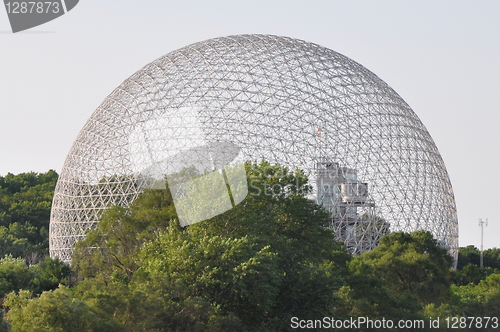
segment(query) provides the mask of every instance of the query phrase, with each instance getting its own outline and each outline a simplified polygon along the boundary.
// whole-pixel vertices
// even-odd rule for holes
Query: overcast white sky
[[[455,193],[460,227],[460,246],[480,244],[479,218],[489,218],[489,225],[485,230],[485,248],[500,247],[500,135],[498,127],[500,123],[500,1],[370,0],[324,0],[182,1],[82,0],[73,10],[56,20],[24,32],[12,34],[5,9],[0,8],[0,175],[33,171],[44,172],[50,169],[60,171],[72,143],[90,115],[111,91],[137,70],[158,57],[188,44],[220,36],[248,33],[273,34],[297,38],[316,43],[348,56],[371,70],[398,92],[418,115],[434,139],[445,161]]]

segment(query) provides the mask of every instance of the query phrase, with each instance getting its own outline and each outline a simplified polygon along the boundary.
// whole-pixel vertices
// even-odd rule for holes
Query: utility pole
[[[484,223],[487,227],[488,223],[488,219],[484,219],[486,220],[484,222],[480,217],[479,221],[479,225],[481,228],[481,239],[480,256],[480,267],[483,268],[483,229]]]

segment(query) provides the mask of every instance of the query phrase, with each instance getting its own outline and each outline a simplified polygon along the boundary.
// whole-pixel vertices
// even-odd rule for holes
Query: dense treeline
[[[24,173],[17,175],[9,174],[4,177],[0,176],[0,257],[10,254],[14,257],[21,257],[34,264],[48,254],[48,234],[51,204],[58,176],[56,172],[52,170],[45,173]]]
[[[327,227],[330,215],[305,197],[310,189],[302,172],[263,163],[259,165],[246,165],[253,192],[236,207],[214,218],[183,228],[179,227],[170,190],[147,190],[129,207],[110,207],[104,214],[96,229],[77,245],[73,256],[72,283],[68,282],[70,267],[57,260],[46,258],[33,265],[29,260],[31,247],[0,259],[0,294],[6,318],[0,324],[0,331],[24,332],[45,331],[125,331],[129,332],[178,331],[286,331],[296,327],[308,327],[312,330],[322,330],[313,322],[328,317],[349,320],[361,317],[409,322],[424,321],[425,326],[414,330],[446,331],[445,317],[498,317],[500,312],[500,249],[491,249],[484,252],[485,268],[479,268],[479,251],[473,246],[460,248],[458,270],[451,271],[452,259],[428,232],[421,231],[410,234],[395,232],[382,238],[378,248],[353,258]],[[8,228],[15,223],[43,228],[48,226],[48,209],[41,208],[52,196],[36,197],[37,204],[22,203],[24,195],[18,194],[18,206],[39,206],[41,215],[34,216],[36,208],[14,208],[12,196],[38,186],[40,194],[53,187],[57,174],[49,172],[44,176],[33,174],[0,178],[2,198],[2,227]],[[487,329],[476,321],[474,326],[455,330],[494,331],[493,320]],[[429,326],[429,317],[440,317],[440,328]],[[346,331],[367,331],[371,328],[350,326]],[[33,245],[45,243],[42,238]]]
[[[16,175],[10,174],[0,177],[0,303],[3,303],[7,294],[14,291],[24,290],[32,296],[36,296],[45,291],[57,289],[60,284],[67,283],[71,271],[69,266],[58,260],[48,257],[48,234],[51,205],[58,174],[52,170],[45,173],[24,173]],[[0,323],[0,331],[8,331],[8,324],[2,319]]]

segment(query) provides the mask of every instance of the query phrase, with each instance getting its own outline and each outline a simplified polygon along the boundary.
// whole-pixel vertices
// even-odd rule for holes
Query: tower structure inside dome
[[[324,159],[317,164],[316,177],[316,183],[317,203],[321,205],[331,213],[331,220],[330,227],[335,230],[337,238],[345,243],[348,249],[355,254],[374,249],[382,236],[389,233],[389,225],[382,219],[376,216],[375,211],[375,203],[369,195],[368,188],[368,183],[361,182],[357,175],[357,170],[341,166],[337,163]]]
[[[221,170],[227,165],[240,165],[247,161],[261,160],[303,170],[308,176],[319,202],[332,212],[332,226],[338,236],[355,253],[373,248],[381,236],[389,231],[404,231],[427,230],[456,257],[458,246],[458,224],[454,196],[445,165],[428,131],[407,103],[379,77],[358,63],[332,50],[306,41],[270,35],[239,35],[212,39],[190,45],[167,54],[148,64],[127,79],[109,95],[91,116],[78,135],[67,156],[56,187],[50,221],[50,255],[70,263],[73,245],[95,226],[104,210],[111,205],[127,205],[145,189],[158,185],[159,176],[171,173],[188,164],[197,168],[210,167]],[[231,179],[220,179],[221,188],[232,188]]]

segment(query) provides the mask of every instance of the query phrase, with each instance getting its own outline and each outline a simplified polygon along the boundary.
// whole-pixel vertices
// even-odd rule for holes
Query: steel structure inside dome
[[[72,246],[99,222],[102,211],[111,205],[128,205],[146,188],[154,187],[162,175],[175,173],[188,164],[201,172],[248,160],[262,160],[304,170],[313,184],[315,199],[332,213],[331,226],[352,252],[357,253],[374,248],[381,236],[391,231],[427,230],[456,257],[458,246],[458,224],[453,191],[444,163],[432,138],[417,116],[398,94],[373,73],[354,61],[332,50],[301,40],[269,35],[240,35],[207,40],[174,51],[150,63],[127,79],[104,100],[81,130],[68,155],[56,187],[50,222],[50,255],[71,262]]]

